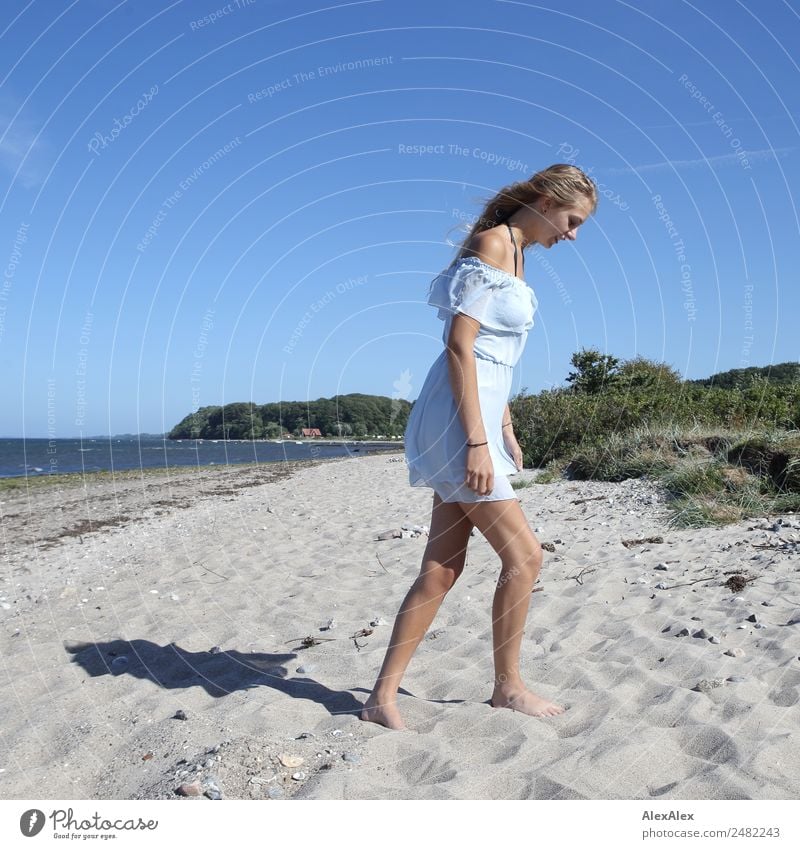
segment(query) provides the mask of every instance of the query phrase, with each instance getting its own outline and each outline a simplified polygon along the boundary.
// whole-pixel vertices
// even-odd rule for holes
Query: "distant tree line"
[[[246,402],[236,402],[221,406],[205,406],[187,416],[169,432],[168,439],[270,439],[283,437],[288,434],[299,438],[304,428],[318,428],[323,437],[360,438],[371,436],[403,436],[412,404],[403,399],[354,393],[305,402],[293,401],[259,405]]]

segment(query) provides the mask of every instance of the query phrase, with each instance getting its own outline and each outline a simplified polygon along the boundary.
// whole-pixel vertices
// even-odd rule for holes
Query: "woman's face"
[[[572,206],[564,207],[558,206],[548,198],[542,201],[540,208],[541,215],[539,219],[540,227],[540,236],[535,240],[546,247],[551,247],[559,241],[564,240],[575,240],[577,236],[577,229],[587,219],[591,212],[591,202],[588,197],[580,196],[578,203]]]

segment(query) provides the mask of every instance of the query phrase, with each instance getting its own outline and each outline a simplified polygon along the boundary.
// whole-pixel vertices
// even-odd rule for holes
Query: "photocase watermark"
[[[121,133],[149,104],[158,92],[158,85],[154,84],[149,91],[145,92],[137,102],[122,119],[114,118],[114,126],[108,134],[96,132],[88,144],[89,151],[99,156],[100,149],[105,149],[117,139]]]
[[[57,454],[56,431],[56,387],[54,378],[48,378],[47,383],[47,423],[48,445],[47,450],[48,458],[48,474],[53,474],[57,472],[58,462]]]
[[[729,140],[730,147],[734,150],[737,159],[745,170],[751,170],[752,166],[749,162],[746,149],[742,148],[741,140],[735,136],[733,127],[727,123],[721,111],[717,110],[700,89],[687,76],[684,72],[679,78],[678,82],[682,84],[685,89],[691,93],[692,99],[697,101],[711,116],[712,121],[718,126],[723,136]]]
[[[174,207],[185,193],[206,171],[227,154],[241,144],[241,138],[237,136],[215,152],[192,171],[192,173],[179,182],[178,187],[170,196],[163,201],[157,214],[136,247],[139,252],[144,252],[157,234],[161,226],[166,219],[170,210]]]
[[[213,321],[215,310],[208,308],[205,313],[202,320],[200,330],[193,353],[193,364],[190,379],[192,402],[191,411],[193,415],[198,411],[200,404],[200,387],[203,359],[208,342],[209,334],[214,325]]]
[[[557,156],[561,157],[564,163],[573,165],[581,169],[587,176],[591,176],[595,166],[585,167],[576,163],[576,159],[581,150],[566,142],[561,142],[557,152]],[[592,177],[595,183],[598,195],[604,197],[620,209],[624,211],[629,209],[629,205],[619,194],[619,193]]]
[[[504,167],[510,171],[519,171],[527,174],[529,170],[527,162],[478,147],[464,147],[456,143],[418,144],[410,144],[398,143],[398,154],[416,156],[420,157],[434,155],[445,155],[475,158],[489,165],[495,165]]]
[[[264,99],[268,99],[290,88],[344,72],[360,70],[394,64],[392,55],[358,59],[353,61],[341,62],[331,65],[322,65],[315,68],[297,72],[280,80],[274,82],[255,92],[248,93],[247,98],[248,103],[254,103]]]
[[[53,809],[47,817],[41,809],[29,809],[22,814],[19,821],[20,831],[25,837],[33,837],[39,834],[45,826],[46,819],[50,819],[54,838],[82,840],[89,838],[97,838],[104,841],[118,838],[116,832],[157,830],[159,820],[127,819],[118,818],[114,820],[104,819],[96,810],[90,818],[76,819],[72,808],[65,809]]]
[[[297,344],[302,337],[307,326],[311,323],[314,315],[323,309],[340,295],[366,283],[369,275],[362,275],[336,284],[334,290],[327,290],[323,296],[310,304],[300,321],[295,327],[289,340],[282,350],[288,354],[292,354]]]
[[[696,317],[695,299],[693,290],[691,265],[687,262],[684,243],[661,199],[661,194],[654,194],[652,200],[658,213],[659,219],[663,222],[671,239],[676,256],[676,259],[680,266],[681,282],[681,290],[684,296],[683,306],[687,313],[687,321],[693,322]]]
[[[533,258],[541,267],[550,279],[554,281],[556,288],[560,295],[564,306],[568,306],[572,304],[572,300],[567,291],[562,280],[548,259],[541,250],[536,249],[530,254]]]
[[[744,302],[743,306],[744,316],[744,328],[743,343],[740,364],[743,367],[748,367],[750,363],[750,349],[754,341],[752,315],[752,294],[754,287],[752,284],[745,284],[744,289]]]
[[[27,240],[27,231],[31,225],[21,222],[15,235],[12,251],[4,271],[2,285],[0,289],[0,342],[3,337],[5,329],[5,319],[9,294],[13,286],[13,280],[20,260],[22,256],[22,247]]]
[[[90,341],[93,319],[93,313],[87,311],[81,328],[79,340],[78,362],[75,374],[76,378],[76,406],[75,427],[83,428],[86,409],[86,377],[88,357],[88,348]]]
[[[219,20],[234,12],[255,4],[256,0],[233,0],[230,3],[212,12],[200,19],[189,22],[189,28],[194,31],[213,24]]]

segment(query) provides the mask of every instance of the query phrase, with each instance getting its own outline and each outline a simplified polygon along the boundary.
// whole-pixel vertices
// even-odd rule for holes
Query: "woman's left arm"
[[[506,403],[502,419],[502,430],[504,438],[504,443],[518,470],[523,469],[523,455],[520,447],[513,432],[513,426],[509,407]]]

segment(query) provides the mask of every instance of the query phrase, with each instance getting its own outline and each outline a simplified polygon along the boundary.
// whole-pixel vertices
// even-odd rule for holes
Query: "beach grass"
[[[531,483],[546,484],[560,479],[618,481],[634,478],[647,478],[659,482],[667,492],[667,504],[673,513],[669,524],[674,527],[712,527],[771,514],[792,513],[800,510],[800,432],[765,428],[743,431],[708,428],[683,428],[667,425],[638,427],[624,433],[613,433],[588,444],[568,457],[551,460]],[[514,488],[529,484],[521,481]]]

